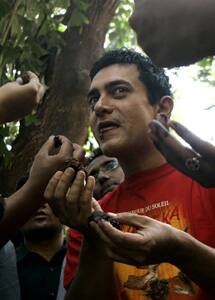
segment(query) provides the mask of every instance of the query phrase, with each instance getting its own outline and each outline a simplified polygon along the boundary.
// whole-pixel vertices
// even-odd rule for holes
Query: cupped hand
[[[87,179],[85,172],[81,170],[76,173],[73,168],[69,167],[63,172],[57,172],[50,180],[45,190],[44,195],[45,199],[50,202],[49,203],[55,215],[59,218],[62,223],[70,227],[78,230],[84,233],[88,225],[88,219],[93,210],[98,208],[95,204],[93,198],[93,190],[95,182],[94,177],[90,176]]]

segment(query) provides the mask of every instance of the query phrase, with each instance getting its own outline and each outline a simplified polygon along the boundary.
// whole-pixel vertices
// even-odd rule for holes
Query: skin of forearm
[[[210,56],[215,54],[215,40],[213,39],[214,33],[214,26],[215,4],[214,0],[192,0],[186,1],[184,0],[184,5],[181,1],[181,6],[180,13],[178,13],[178,21],[171,20],[173,21],[168,25],[175,27],[177,31],[172,30],[172,36],[167,35],[163,32],[164,36],[163,37],[164,42],[160,55],[161,62],[162,60],[162,54],[164,58],[165,57],[164,61],[168,58],[169,62],[169,66],[175,66],[186,65],[197,61],[205,57]],[[168,48],[169,43],[171,44],[170,40],[175,41],[173,48]],[[175,33],[178,37],[174,38]],[[165,44],[165,39],[167,40]],[[159,65],[159,60],[157,62]],[[176,23],[174,26],[174,22]]]
[[[196,11],[194,15],[197,21],[192,23],[195,25],[193,32],[197,34],[193,34],[194,36],[194,40],[196,37],[196,44],[198,45],[199,51],[199,55],[201,56],[214,55],[215,49],[215,41],[213,37],[215,32],[214,22],[215,10],[215,2],[212,0],[199,0],[197,1],[193,0],[192,3],[192,8],[190,8],[191,18],[192,20],[192,10]],[[195,48],[191,50],[195,52]]]
[[[98,245],[101,242],[92,243],[85,239],[83,242],[81,252],[79,267],[77,274],[75,278],[72,282],[70,286],[66,295],[65,300],[81,300],[85,299],[92,300],[119,300],[116,290],[115,283],[115,279],[113,267],[113,261],[105,255],[105,249],[102,244]]]
[[[175,252],[173,255],[174,256],[171,262],[175,265],[193,281],[207,292],[211,294],[215,295],[215,249],[207,246],[194,238],[187,233],[181,232],[178,240]]]
[[[14,87],[12,88],[6,85],[7,86],[2,86],[0,89],[0,123],[3,123],[12,121],[21,118],[30,113],[35,106],[36,104],[36,100],[37,90],[32,87],[33,86],[27,85]]]
[[[215,54],[215,39],[213,38],[215,29],[214,25],[215,5],[214,0],[174,0],[176,1],[166,0],[164,2],[157,0],[148,0],[147,3],[146,10],[148,14],[144,16],[144,5],[139,9],[137,23],[138,41],[140,45],[157,65],[164,67],[174,67],[183,65],[187,65],[208,56]],[[141,16],[141,8],[143,12]],[[150,27],[150,31],[146,30]]]
[[[41,193],[32,186],[30,181],[27,181],[25,185],[19,190],[15,193],[6,199],[5,200],[5,211],[2,219],[0,223],[0,245],[2,245],[8,241],[13,233],[27,221],[36,210],[44,204],[44,199],[42,196],[42,191]]]

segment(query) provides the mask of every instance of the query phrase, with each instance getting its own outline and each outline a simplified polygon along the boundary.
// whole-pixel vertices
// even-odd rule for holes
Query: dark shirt
[[[55,254],[53,258],[49,261],[48,261],[36,253],[28,251],[28,249],[23,245],[17,249],[17,264],[19,279],[20,280],[21,298],[23,300],[53,300],[57,298],[58,289],[61,272],[62,265],[63,261],[66,251],[66,241],[61,250]]]

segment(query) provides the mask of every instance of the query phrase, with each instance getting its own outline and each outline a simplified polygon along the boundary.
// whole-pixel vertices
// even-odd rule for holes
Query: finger
[[[59,138],[62,144],[60,148],[59,153],[62,156],[68,156],[68,159],[72,159],[73,157],[73,155],[74,147],[72,142],[64,136],[60,135],[58,135]]]
[[[82,192],[84,188],[85,174],[83,171],[80,171],[76,173],[76,176],[71,186],[70,185],[70,189],[67,194],[67,201],[70,207],[74,207],[71,209],[76,216],[80,214],[80,203],[79,203]]]
[[[72,159],[73,148],[72,144],[66,137],[62,136],[57,136],[60,144],[60,146],[56,148],[56,144],[55,140],[56,136],[51,135],[49,138],[43,145],[40,150],[38,154],[47,157],[48,160],[53,163],[53,168],[55,165],[55,170],[63,170],[63,171],[69,166]]]
[[[49,153],[51,153],[54,149],[54,135],[51,135],[45,143],[44,143],[39,151],[39,152],[47,155],[48,157]]]
[[[167,161],[177,169],[186,175],[194,179],[204,186],[211,186],[211,182],[207,179],[206,181],[204,178],[207,173],[208,168],[208,164],[206,160],[202,157],[198,156],[198,155],[195,151],[184,146],[177,140],[171,135],[166,133],[166,129],[157,121],[153,120],[149,125],[151,129],[149,135],[157,149],[163,154]]]
[[[162,141],[166,139],[169,140],[171,137],[169,130],[163,123],[159,121],[154,119],[149,124],[149,128],[150,128],[149,132],[156,140],[154,142],[158,141],[156,142]]]
[[[16,82],[20,85],[24,84],[23,83],[23,79],[20,77],[19,76],[16,80]]]
[[[26,72],[29,78],[29,82],[33,82],[37,84],[41,84],[40,83],[38,76],[34,73],[30,71],[28,71]]]
[[[168,125],[175,130],[177,134],[181,137],[195,149],[195,151],[196,151],[203,156],[204,156],[209,159],[212,158],[214,159],[215,157],[215,147],[209,143],[203,140],[197,136],[181,124],[175,121],[169,121]]]
[[[127,213],[118,213],[115,218],[116,218],[119,223],[122,224],[131,226],[135,228],[144,228],[144,226],[150,225],[149,224],[152,220],[152,219],[146,216],[138,215],[139,214]],[[111,215],[110,212],[109,215]]]
[[[195,157],[198,157],[195,151],[184,146],[177,140],[171,135],[169,133],[167,134],[166,130],[163,125],[161,125],[159,121],[153,120],[149,125],[151,130],[149,134],[152,140],[157,148],[165,157],[170,164],[171,164],[176,168],[187,175],[193,177],[192,171],[190,170],[186,167],[186,163],[187,159]]]
[[[71,168],[67,168],[62,174],[62,175],[58,182],[56,187],[55,188],[54,195],[52,201],[50,201],[50,205],[55,215],[61,219],[61,223],[62,221],[62,217],[65,215],[66,211],[66,195],[70,185],[71,181],[74,176],[75,173],[73,169]]]
[[[80,218],[84,220],[86,219],[86,223],[88,219],[88,218],[92,212],[92,208],[93,202],[92,203],[93,195],[93,191],[95,183],[95,181],[94,177],[90,176],[87,179],[87,181],[82,193],[79,203],[80,207]],[[85,174],[82,170],[81,172],[84,174],[84,178],[85,178]]]
[[[44,197],[47,201],[52,200],[54,196],[55,190],[60,179],[63,174],[63,172],[61,171],[57,171],[52,177],[49,182],[44,192]]]
[[[169,118],[167,114],[163,113],[159,113],[158,115],[157,113],[156,120],[157,120],[163,125],[167,128],[168,131],[168,124]]]
[[[68,191],[70,187],[72,181],[73,181],[75,174],[75,170],[70,167],[63,172],[63,173],[59,181],[55,190],[55,198],[60,199],[65,199]]]
[[[100,227],[99,224],[93,221],[91,221],[90,224],[91,228],[93,228],[93,229],[99,237],[104,243],[110,247],[114,247],[114,248],[116,247],[112,240],[109,238],[108,237],[103,231]]]
[[[79,145],[74,143],[73,144],[73,158],[79,161],[79,162],[83,162],[84,161],[85,153],[84,149]]]
[[[47,87],[42,84],[41,83],[37,94],[36,102],[39,103],[42,99],[47,89]]]
[[[103,241],[109,249],[109,254],[112,253],[112,258],[118,260],[121,257],[120,261],[135,265],[139,264],[138,261],[142,262],[144,254],[142,250],[144,244],[147,244],[147,241],[144,241],[144,237],[138,234],[132,233],[122,232],[118,230],[114,230],[110,229],[111,225],[104,221],[99,221],[98,224],[91,222],[94,229],[98,235]],[[104,231],[105,226],[108,225]],[[109,227],[107,231],[106,230]],[[141,255],[138,254],[141,253]],[[118,259],[117,258],[118,255]]]
[[[40,82],[40,81],[37,75],[34,73],[30,71],[28,71],[27,70],[26,75],[28,79],[28,80],[27,84],[32,85],[36,88],[37,92],[36,102],[39,103],[42,98],[43,97],[46,90],[46,87],[41,83]]]
[[[44,198],[49,201],[49,204],[54,214],[54,215],[58,217],[59,212],[60,214],[61,208],[61,203],[58,198],[57,200],[55,197],[55,191],[57,187],[58,183],[61,178],[63,174],[63,172],[59,171],[55,173],[55,174],[51,179],[48,184],[44,193]]]
[[[99,221],[98,220],[98,224],[101,229],[107,238],[111,240],[111,244],[109,244],[109,246],[114,247],[121,247],[127,249],[134,249],[143,242],[143,236],[139,236],[141,235],[135,233],[123,232],[113,227],[110,223],[103,220]]]
[[[94,210],[95,211],[99,211],[103,212],[103,211],[97,200],[96,201],[93,197],[92,202],[92,207]]]

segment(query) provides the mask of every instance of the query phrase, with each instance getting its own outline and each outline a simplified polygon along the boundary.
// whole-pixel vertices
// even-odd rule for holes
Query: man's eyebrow
[[[105,83],[105,88],[108,89],[110,89],[118,85],[123,84],[129,86],[131,89],[132,87],[132,86],[129,81],[118,79],[120,80],[115,80],[107,83],[106,85]],[[99,94],[99,90],[95,87],[96,88],[92,88],[87,95],[87,99],[88,98],[93,95],[98,94]]]
[[[131,82],[129,82],[125,80],[115,80],[110,82],[109,82],[104,86],[108,89],[109,89],[121,84],[126,85],[130,87],[132,87],[130,83]]]

